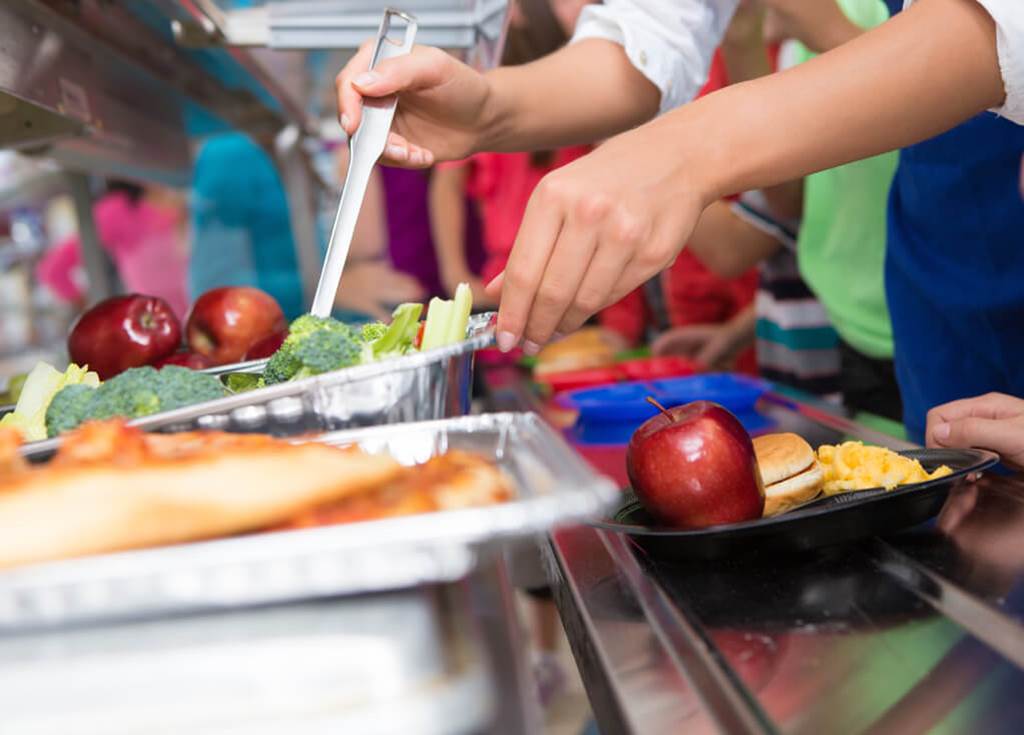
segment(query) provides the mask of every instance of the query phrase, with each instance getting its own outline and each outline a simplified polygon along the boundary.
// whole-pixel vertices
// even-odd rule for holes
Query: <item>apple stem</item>
[[[672,419],[671,415],[664,406],[659,403],[655,398],[650,396],[646,397],[646,401],[654,406],[662,412],[667,418]]]

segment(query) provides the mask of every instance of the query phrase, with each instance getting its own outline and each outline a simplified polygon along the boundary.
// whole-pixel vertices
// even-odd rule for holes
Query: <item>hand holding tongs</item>
[[[313,316],[330,317],[355,229],[357,219],[374,165],[382,154],[388,138],[397,102],[397,95],[383,98],[364,99],[362,120],[350,143],[350,158],[338,208],[321,274],[311,309]],[[371,70],[381,61],[410,53],[418,26],[414,16],[389,8],[384,13],[369,66]],[[404,39],[400,42],[387,38],[393,17],[401,18],[406,23]]]

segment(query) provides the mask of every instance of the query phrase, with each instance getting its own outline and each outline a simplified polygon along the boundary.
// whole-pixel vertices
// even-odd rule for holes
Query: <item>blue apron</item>
[[[998,390],[1024,397],[1024,201],[1019,187],[1021,158],[1024,153],[1024,128],[985,112],[945,134],[903,150],[890,194],[885,280],[895,342],[895,365],[904,405],[904,421],[911,439],[922,441],[928,409],[948,401]]]

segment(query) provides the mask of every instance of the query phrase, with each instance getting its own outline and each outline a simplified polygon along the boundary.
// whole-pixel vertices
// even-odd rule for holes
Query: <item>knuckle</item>
[[[610,235],[617,242],[631,246],[640,246],[646,238],[647,228],[642,218],[625,208],[620,206],[615,212],[610,223]]]
[[[578,293],[574,301],[574,306],[575,310],[586,315],[592,314],[601,308],[603,304],[603,296],[596,291],[586,290]]]
[[[545,284],[539,289],[535,299],[537,305],[546,308],[551,308],[560,306],[567,300],[564,290],[557,284]]]
[[[548,203],[560,203],[567,200],[570,196],[570,192],[568,187],[562,179],[554,173],[549,173],[542,178],[535,189],[535,193],[541,201]]]
[[[579,197],[576,201],[573,210],[573,214],[582,224],[595,225],[605,220],[612,208],[612,202],[606,195],[599,193],[589,193]]]

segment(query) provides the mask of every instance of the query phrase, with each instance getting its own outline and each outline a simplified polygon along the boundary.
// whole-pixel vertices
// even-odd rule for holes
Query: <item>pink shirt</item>
[[[187,271],[187,254],[177,215],[172,211],[142,200],[135,204],[124,193],[111,193],[99,200],[94,207],[94,215],[100,241],[114,261],[121,279],[127,291],[160,297],[167,301],[177,315],[183,319],[188,309],[186,277]],[[72,236],[53,247],[37,266],[37,278],[63,300],[76,301],[82,297],[84,285],[79,237]]]

